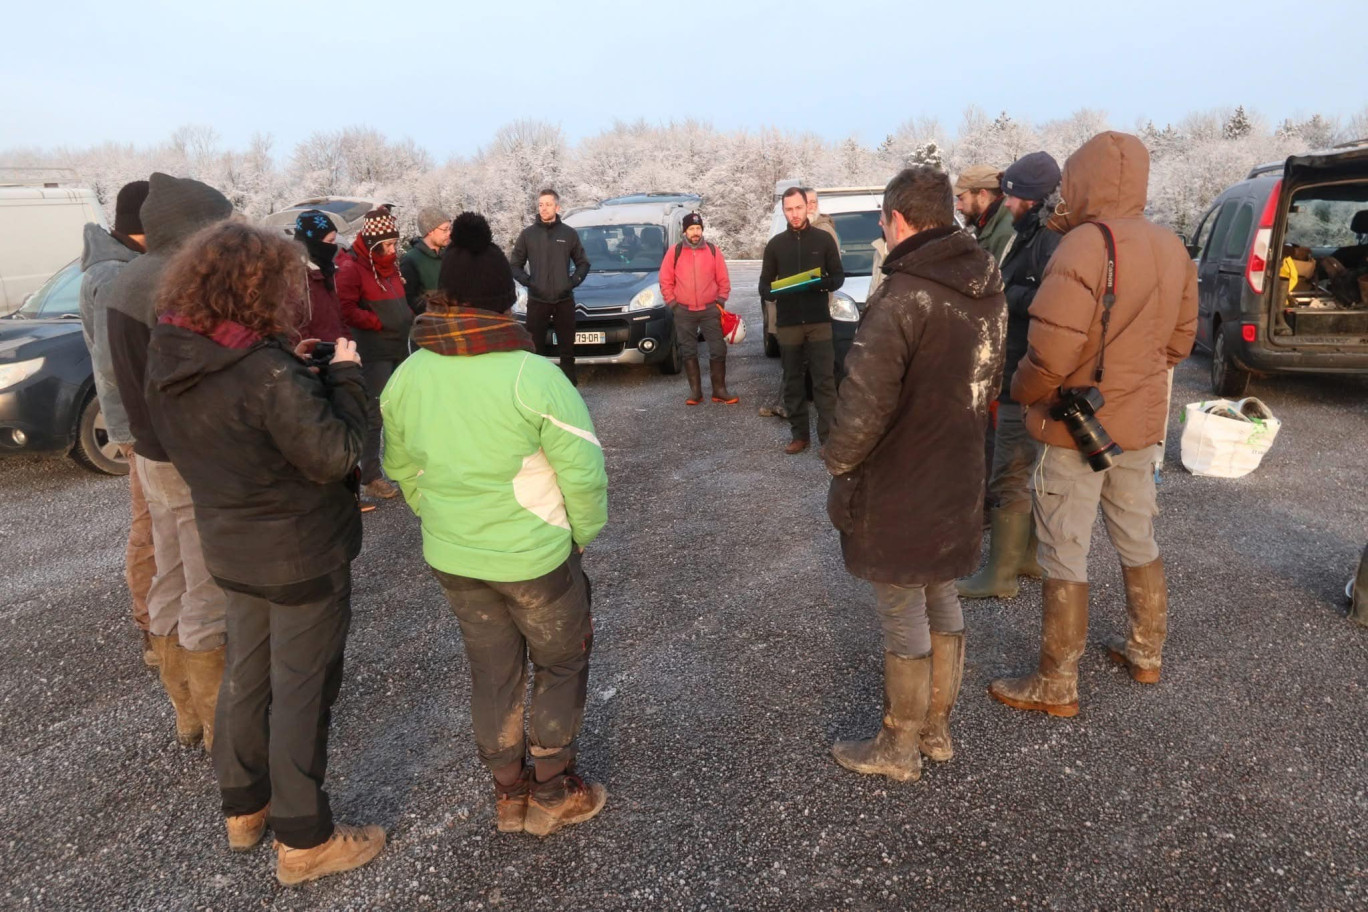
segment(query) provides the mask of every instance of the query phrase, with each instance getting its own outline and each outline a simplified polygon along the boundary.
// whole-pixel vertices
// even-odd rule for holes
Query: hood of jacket
[[[980,299],[999,294],[1003,291],[1001,276],[994,258],[965,230],[929,229],[906,240],[890,250],[882,268],[886,276],[900,273],[938,283],[971,299]]]
[[[171,250],[201,228],[232,216],[233,206],[221,192],[199,181],[188,178],[177,178],[156,171],[149,179],[149,193],[141,208],[148,252]]]
[[[95,223],[87,223],[84,227],[83,239],[84,243],[81,264],[82,273],[89,270],[95,265],[104,262],[128,263],[141,253],[130,248],[111,235],[109,231]]]
[[[159,323],[152,331],[147,368],[147,382],[150,387],[170,396],[180,395],[197,385],[208,376],[230,368],[261,347],[270,343],[264,340],[247,348],[232,348],[223,346],[196,332],[166,323]]]
[[[1050,228],[1064,232],[1090,221],[1143,216],[1147,195],[1150,161],[1149,154],[1142,142],[1133,135],[1111,131],[1095,135],[1065,161],[1060,190],[1063,211],[1050,220]]]

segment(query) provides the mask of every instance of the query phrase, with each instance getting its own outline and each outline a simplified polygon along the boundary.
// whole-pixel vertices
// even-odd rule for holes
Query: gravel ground
[[[580,767],[611,791],[601,818],[544,840],[494,833],[492,792],[469,735],[468,674],[456,624],[421,560],[418,523],[400,502],[367,516],[367,547],[358,562],[347,676],[334,717],[329,786],[339,820],[384,824],[391,844],[370,867],[293,890],[276,886],[266,845],[238,857],[225,850],[211,769],[202,752],[175,747],[171,708],[138,653],[121,572],[126,498],[123,481],[93,476],[61,459],[4,462],[0,610],[0,906],[21,909],[901,909],[905,908],[1368,909],[1368,632],[1346,620],[1342,590],[1368,534],[1368,381],[1339,378],[1278,378],[1254,388],[1284,421],[1281,438],[1256,474],[1235,481],[1190,477],[1171,448],[1161,491],[1160,537],[1170,575],[1172,625],[1162,685],[1144,689],[1107,661],[1098,643],[1124,623],[1119,569],[1098,525],[1090,647],[1082,663],[1082,714],[1069,721],[1013,712],[987,698],[990,677],[1031,666],[1038,645],[1040,585],[1028,584],[1016,601],[970,603],[968,665],[954,723],[957,757],[905,786],[845,773],[828,756],[832,739],[872,733],[880,713],[881,657],[870,589],[843,572],[836,535],[825,520],[825,473],[815,452],[785,457],[786,425],[755,413],[778,389],[779,366],[760,352],[754,265],[738,265],[735,277],[752,334],[729,361],[740,407],[683,408],[684,382],[646,369],[589,370],[582,388],[607,451],[612,521],[585,559],[595,585],[597,633]],[[1207,358],[1198,355],[1178,369],[1175,403],[1206,397]]]

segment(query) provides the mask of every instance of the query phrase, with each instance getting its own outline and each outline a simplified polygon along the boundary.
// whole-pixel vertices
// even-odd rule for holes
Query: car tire
[[[668,356],[659,362],[658,366],[661,373],[667,375],[677,375],[683,370],[683,362],[679,347],[677,335],[672,334]]]
[[[116,476],[128,475],[131,465],[119,452],[118,447],[109,440],[97,397],[93,391],[86,397],[78,418],[76,439],[70,452],[71,457],[82,467],[94,472]]]
[[[1234,363],[1228,350],[1223,326],[1218,322],[1213,326],[1213,339],[1211,373],[1211,387],[1214,394],[1223,398],[1236,399],[1245,396],[1252,374]]]

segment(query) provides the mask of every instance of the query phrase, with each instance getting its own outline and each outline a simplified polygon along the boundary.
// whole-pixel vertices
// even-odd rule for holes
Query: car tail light
[[[1271,189],[1256,231],[1248,260],[1246,276],[1250,288],[1257,294],[1263,293],[1268,264],[1269,250],[1277,206],[1280,196],[1282,181],[1278,180]]]
[[[1257,341],[1257,333],[1258,327],[1254,324],[1243,324],[1241,330],[1242,340],[1247,343],[1253,343]]]

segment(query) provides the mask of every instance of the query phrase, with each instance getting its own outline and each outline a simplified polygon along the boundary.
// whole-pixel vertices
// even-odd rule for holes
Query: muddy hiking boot
[[[176,721],[176,739],[181,746],[191,747],[200,742],[203,734],[203,725],[197,713],[188,678],[185,659],[185,651],[180,645],[176,634],[165,636],[150,636],[150,640],[157,655],[159,677],[175,711]]]
[[[1037,671],[1024,677],[994,680],[989,687],[990,696],[1015,709],[1045,712],[1053,716],[1072,717],[1078,713],[1078,663],[1083,653],[1086,641],[1089,584],[1047,579],[1043,585],[1043,619],[1039,665]]]
[[[838,763],[849,770],[866,775],[882,775],[897,781],[918,780],[921,774],[919,734],[927,720],[932,687],[932,657],[908,658],[885,652],[884,675],[885,698],[882,728],[874,738],[860,741],[841,741],[833,745],[832,753]]]
[[[713,402],[725,404],[739,404],[739,397],[731,394],[726,387],[726,361],[710,361],[710,368],[711,398]]]
[[[363,485],[362,492],[365,496],[378,499],[391,499],[398,495],[399,489],[385,478],[381,477]]]
[[[949,731],[949,717],[961,688],[965,653],[965,633],[945,634],[932,631],[932,659],[931,694],[926,721],[922,728],[919,743],[919,750],[927,759],[937,762],[946,762],[953,758],[953,747]]]
[[[1019,592],[1018,575],[1040,576],[1040,567],[1035,561],[1035,537],[1031,513],[1014,513],[995,508],[990,515],[989,556],[984,566],[974,575],[955,584],[961,598],[1015,598]]]
[[[525,768],[518,779],[513,783],[505,785],[495,780],[497,827],[498,832],[516,833],[524,831],[531,786],[531,772]]]
[[[1110,637],[1105,642],[1110,658],[1127,667],[1133,680],[1145,684],[1157,684],[1160,678],[1161,656],[1167,630],[1167,594],[1163,564],[1161,559],[1139,567],[1122,567],[1125,588],[1129,633],[1126,638]]]
[[[204,749],[209,753],[212,749],[214,734],[214,721],[219,691],[224,675],[226,647],[220,646],[214,649],[205,651],[184,651],[185,668],[189,690],[196,714],[201,722]]]
[[[246,851],[258,844],[266,829],[269,810],[269,804],[258,811],[250,814],[230,816],[225,819],[227,836],[230,850],[237,852]]]
[[[587,783],[574,772],[565,772],[544,783],[533,780],[523,829],[530,834],[544,837],[568,826],[584,822],[596,816],[606,804],[607,793],[603,784]]]
[[[775,405],[763,406],[758,409],[758,415],[761,417],[772,417],[786,419],[789,417],[787,409],[780,403],[776,403]]]
[[[378,826],[350,826],[337,824],[331,837],[320,845],[305,849],[295,849],[276,842],[277,862],[277,879],[283,885],[293,885],[361,867],[376,857],[384,847],[386,839],[383,829]]]
[[[685,404],[689,406],[695,406],[701,404],[704,399],[702,390],[700,365],[696,359],[691,359],[684,362],[685,371],[690,392]]]

